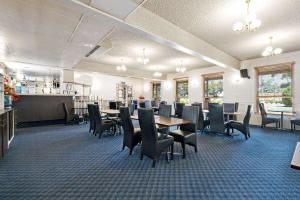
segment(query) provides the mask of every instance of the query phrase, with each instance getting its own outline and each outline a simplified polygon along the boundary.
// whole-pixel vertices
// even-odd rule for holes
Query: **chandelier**
[[[143,47],[142,57],[137,58],[137,62],[142,63],[143,65],[147,65],[145,64],[149,63],[150,59],[146,57],[146,52],[145,54],[146,49],[144,48]]]
[[[235,23],[234,24],[232,28],[234,31],[239,32],[247,31],[251,32],[256,30],[261,26],[261,22],[258,18],[257,20],[255,13],[251,13],[250,10],[250,4],[251,0],[246,0],[247,8],[247,15],[246,15],[244,23],[239,21]]]
[[[178,72],[183,73],[187,70],[186,69],[184,66],[183,68],[183,62],[181,59],[180,63],[181,61],[181,65],[180,66],[176,68],[176,72],[180,73]]]
[[[118,66],[116,67],[117,71],[126,71],[127,69],[126,64],[125,66],[124,61],[122,57],[121,62],[122,63],[121,66]]]
[[[282,49],[280,48],[273,48],[273,37],[271,37],[273,36],[269,37],[270,43],[271,44],[267,47],[265,49],[262,53],[262,57],[263,55],[264,57],[277,55],[282,53]]]

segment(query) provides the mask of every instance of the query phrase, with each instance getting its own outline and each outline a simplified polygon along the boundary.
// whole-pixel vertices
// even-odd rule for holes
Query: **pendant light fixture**
[[[144,65],[148,64],[150,60],[150,59],[146,57],[146,50],[147,49],[143,48],[142,53],[142,57],[138,57],[137,60],[137,62],[142,63]]]
[[[267,47],[265,49],[262,53],[262,56],[267,57],[267,56],[271,56],[278,55],[282,53],[282,49],[280,48],[274,48],[273,45],[273,37],[271,37],[273,36],[269,37],[270,43],[271,44]]]
[[[127,71],[127,68],[125,64],[124,65],[124,60],[125,59],[121,58],[121,66],[118,66],[116,67],[117,71]]]
[[[181,63],[179,67],[176,68],[176,72],[180,73],[184,73],[186,70],[185,66],[184,68],[183,66],[183,62],[181,59],[180,62]]]
[[[247,14],[244,20],[244,22],[241,22],[239,21],[235,23],[234,24],[232,28],[234,31],[239,32],[243,32],[245,31],[252,32],[258,29],[261,25],[261,20],[257,19],[255,13],[250,12],[250,6],[251,0],[246,0],[247,8]]]

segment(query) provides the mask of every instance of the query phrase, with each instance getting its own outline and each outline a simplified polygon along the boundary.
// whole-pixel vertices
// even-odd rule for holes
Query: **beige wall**
[[[175,83],[174,78],[184,77],[188,77],[189,81],[189,97],[190,103],[197,101],[198,102],[202,102],[203,98],[203,84],[202,75],[204,74],[220,72],[224,72],[224,83],[223,87],[224,91],[224,102],[240,102],[240,107],[239,111],[244,112],[247,106],[248,105],[252,105],[254,108],[256,104],[256,79],[254,67],[280,63],[289,62],[295,62],[294,75],[294,85],[297,88],[294,92],[294,105],[297,115],[292,117],[285,117],[284,127],[289,127],[289,119],[295,117],[300,118],[300,92],[299,88],[300,82],[300,51],[297,52],[288,53],[272,57],[262,58],[243,61],[241,62],[242,68],[247,68],[252,79],[241,79],[238,71],[231,70],[218,67],[213,67],[195,70],[187,72],[184,74],[169,74],[167,78],[168,80],[163,83],[162,92],[162,99],[172,104],[175,99]],[[260,124],[261,120],[260,115],[254,113],[250,123],[256,124]]]

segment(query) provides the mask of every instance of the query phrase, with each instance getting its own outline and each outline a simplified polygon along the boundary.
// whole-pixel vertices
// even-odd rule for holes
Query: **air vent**
[[[101,47],[100,45],[96,45],[91,51],[87,53],[85,57],[89,57],[91,55],[96,51],[97,51],[97,49]]]

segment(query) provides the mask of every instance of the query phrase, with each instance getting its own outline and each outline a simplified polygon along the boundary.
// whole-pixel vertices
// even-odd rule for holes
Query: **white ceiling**
[[[99,62],[105,64],[116,66],[122,64],[121,58],[128,68],[140,70],[153,71],[153,72],[157,70],[164,73],[171,73],[175,72],[176,68],[180,66],[182,59],[183,65],[188,70],[198,68],[212,66],[208,63],[199,59],[173,49],[154,42],[141,37],[129,32],[118,29],[115,29],[104,41],[104,43],[111,43],[111,48],[103,54],[102,53],[98,54],[97,51],[88,58],[86,60]],[[150,62],[146,65],[141,64],[137,62],[137,58],[143,56],[143,48],[147,49],[145,50],[146,57],[150,59]]]
[[[282,48],[286,52],[294,51],[300,49],[300,0],[252,0],[251,6],[258,18],[262,20],[262,26],[258,31],[251,33],[236,33],[232,31],[232,26],[234,22],[243,20],[246,12],[245,1],[243,0],[184,0],[148,0],[143,6],[152,12],[160,16],[176,25],[213,45],[218,48],[240,60],[261,57],[261,53],[268,44],[268,36],[274,36],[274,46]]]
[[[69,37],[79,20],[80,14],[56,5],[46,0],[0,0],[0,44],[2,51],[0,54],[1,59],[21,61],[24,62],[44,64],[54,66],[59,66],[62,52],[66,45]]]
[[[110,71],[115,71],[115,66],[121,63],[120,59],[124,58],[125,63],[133,74],[135,69],[145,72],[159,70],[165,73],[174,72],[182,59],[183,65],[189,69],[204,67],[212,65],[199,59],[158,43],[121,29],[92,15],[83,15],[81,11],[74,11],[70,6],[69,2],[76,2],[69,0],[0,0],[0,60],[39,64],[45,67],[49,66],[70,68],[83,61],[97,63],[102,66],[110,66]],[[283,48],[284,52],[300,50],[300,0],[253,0],[253,7],[258,17],[263,23],[261,29],[253,33],[234,33],[231,28],[233,23],[238,20],[242,20],[245,14],[245,7],[244,0],[151,0],[147,0],[142,6],[172,23],[240,60],[251,58],[260,57],[262,51],[268,44],[269,35],[274,35],[274,46]],[[121,24],[134,11],[144,0],[79,0],[82,2],[119,19]],[[103,45],[103,39],[105,44],[111,44],[111,48],[103,55],[96,53],[88,59],[83,59],[86,54],[98,44]],[[142,67],[136,60],[141,54],[143,48],[147,48],[146,54],[150,59],[150,63]],[[93,69],[97,69],[95,64]]]

